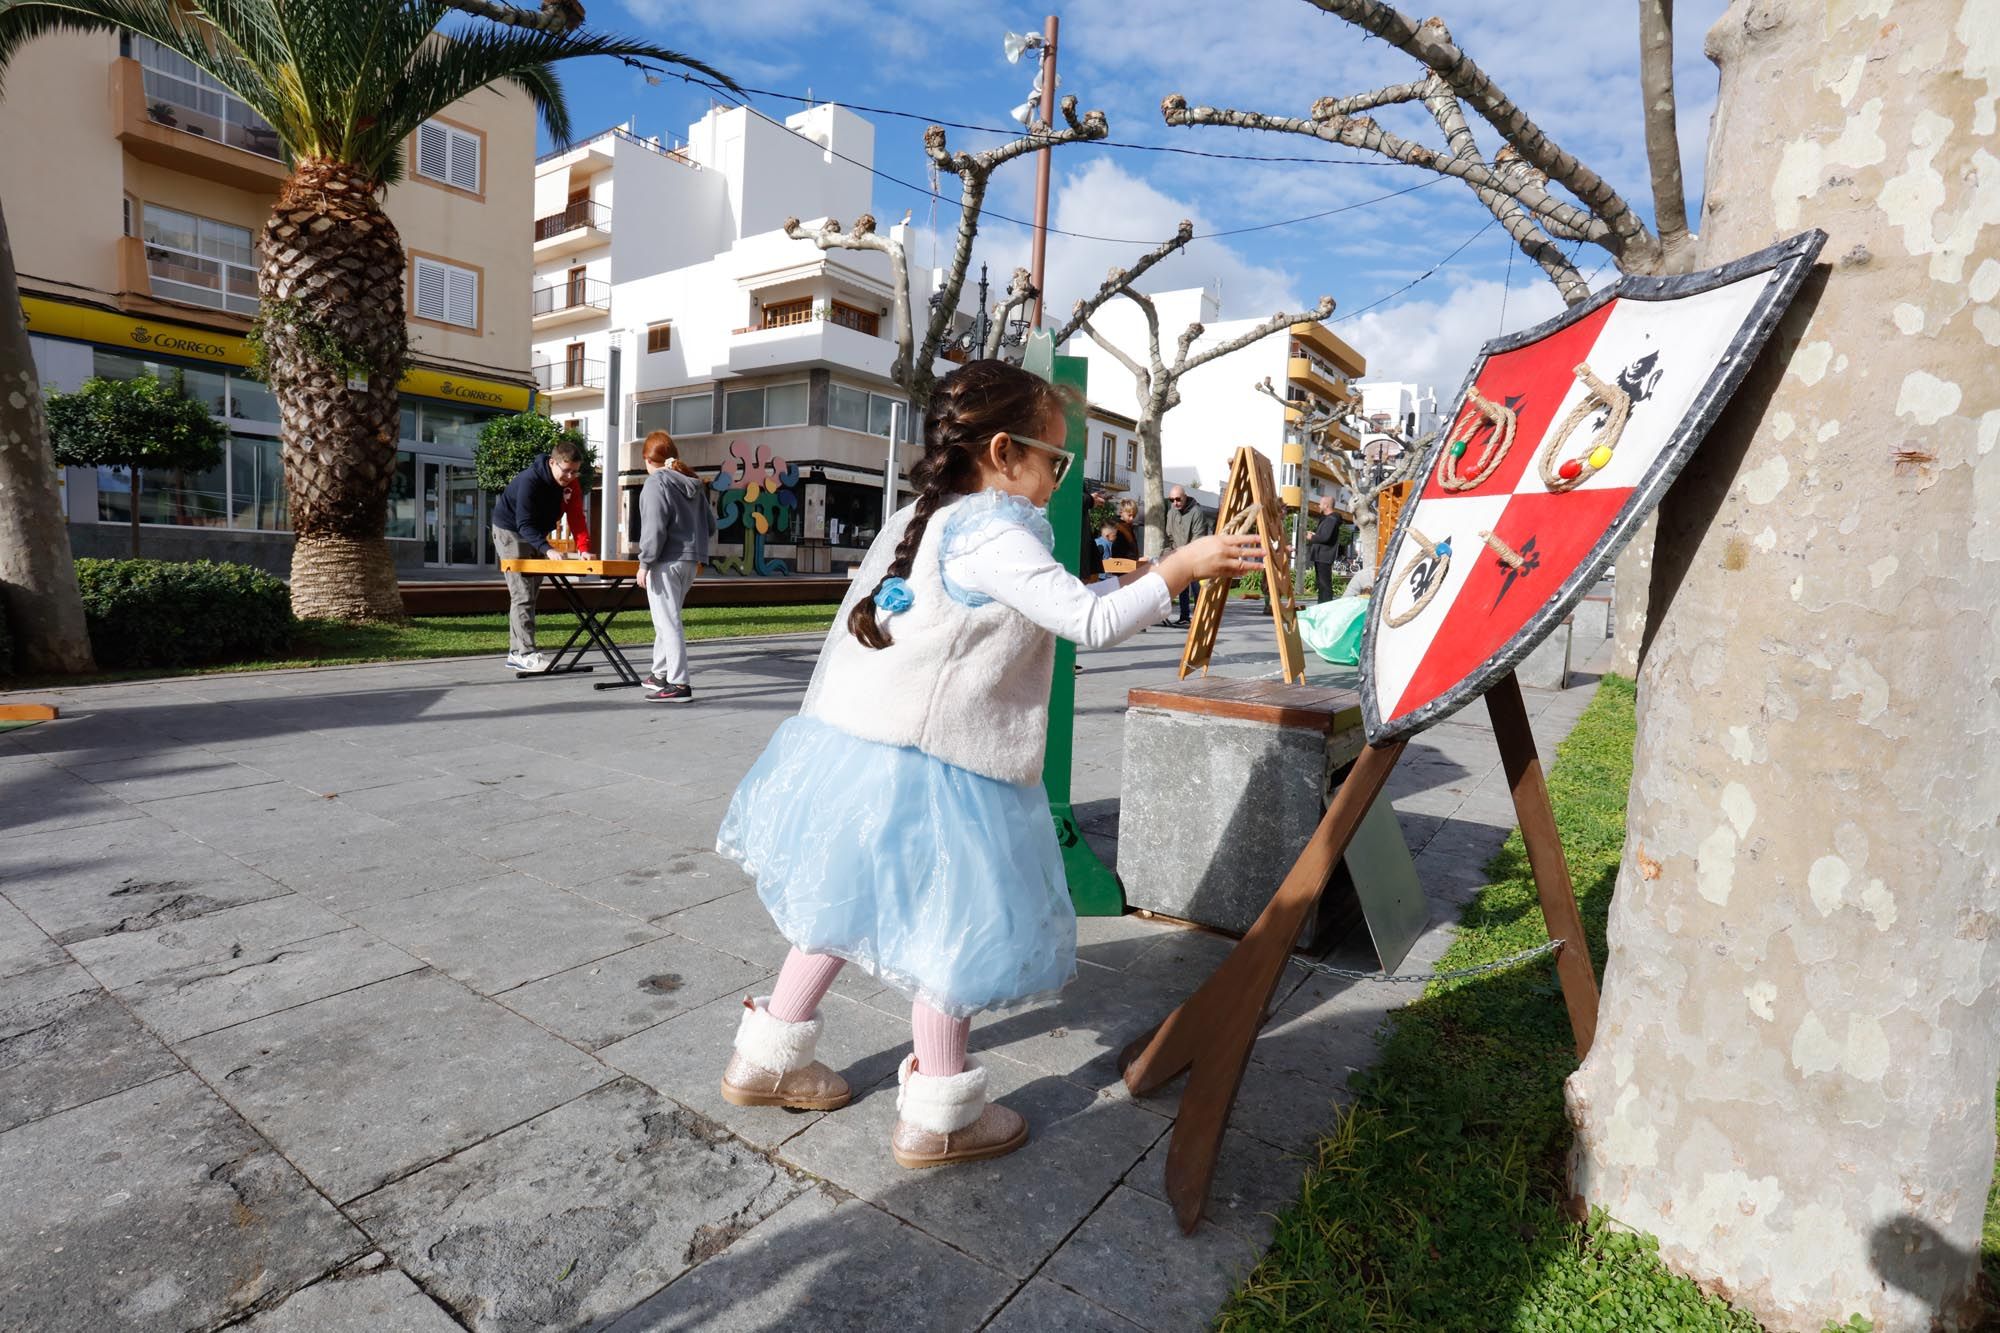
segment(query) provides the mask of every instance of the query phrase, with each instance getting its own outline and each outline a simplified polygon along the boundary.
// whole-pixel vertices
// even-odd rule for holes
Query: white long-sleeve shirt
[[[1025,527],[996,525],[985,532],[975,548],[944,559],[942,572],[947,583],[1005,605],[1051,633],[1089,648],[1110,647],[1169,614],[1172,598],[1163,579],[1152,571],[1122,588],[1115,580],[1087,585],[1067,570]]]

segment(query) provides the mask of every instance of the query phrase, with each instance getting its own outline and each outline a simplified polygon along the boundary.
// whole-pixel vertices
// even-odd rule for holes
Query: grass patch
[[[1537,965],[1476,979],[1431,984],[1423,998],[1394,1014],[1376,1067],[1353,1078],[1357,1099],[1319,1146],[1296,1203],[1279,1221],[1271,1250],[1219,1315],[1218,1327],[1231,1333],[1285,1329],[1576,1333],[1646,1329],[1758,1333],[1758,1322],[1668,1272],[1656,1257],[1656,1241],[1614,1230],[1600,1216],[1579,1227],[1562,1212],[1570,1134],[1563,1112],[1562,1081],[1578,1064],[1553,967]],[[1603,970],[1605,922],[1621,852],[1635,728],[1632,682],[1609,675],[1559,752],[1548,782],[1596,967]],[[1547,937],[1518,830],[1487,867],[1490,885],[1464,913],[1461,931],[1439,969],[1479,964],[1530,947]],[[2000,1194],[1988,1208],[1983,1256],[1990,1273],[2000,1268]]]
[[[505,656],[508,643],[506,611],[471,615],[420,617],[403,624],[305,621],[280,657],[182,669],[131,669],[78,677],[26,677],[0,682],[10,689],[42,688],[218,672],[237,672],[457,656]],[[689,640],[825,631],[838,607],[830,604],[687,608],[682,622]],[[653,627],[644,606],[620,614],[612,624],[613,637],[622,644],[650,643]],[[538,617],[538,640],[544,649],[553,650],[576,628],[577,618],[568,612],[545,612]]]

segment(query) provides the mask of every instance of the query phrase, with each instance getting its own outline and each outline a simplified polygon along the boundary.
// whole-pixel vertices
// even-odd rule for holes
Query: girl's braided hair
[[[956,370],[936,384],[926,416],[924,454],[910,470],[910,481],[919,491],[913,513],[883,580],[908,578],[931,514],[953,497],[971,492],[979,484],[979,459],[997,433],[1032,435],[1051,413],[1065,410],[1069,400],[1066,392],[1015,365],[999,360],[974,360]],[[853,637],[871,650],[887,647],[893,641],[885,628],[877,623],[875,599],[882,582],[852,609],[846,626]]]

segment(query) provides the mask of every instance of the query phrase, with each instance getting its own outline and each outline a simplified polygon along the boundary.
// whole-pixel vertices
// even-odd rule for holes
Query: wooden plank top
[[[536,557],[501,560],[500,565],[501,571],[529,575],[555,575],[621,577],[638,577],[639,562],[634,560],[590,559],[552,559]]]
[[[1293,684],[1277,680],[1242,680],[1210,675],[1186,679],[1166,686],[1134,688],[1128,692],[1128,707],[1146,707],[1329,732],[1341,725],[1360,725],[1361,700],[1357,692],[1349,689]]]

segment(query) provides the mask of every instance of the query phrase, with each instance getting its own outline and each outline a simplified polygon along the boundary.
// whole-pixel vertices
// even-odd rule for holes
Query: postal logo
[[[445,396],[470,401],[496,405],[502,404],[504,400],[502,393],[470,386],[461,385],[449,380],[443,380],[439,386],[439,392]]]

